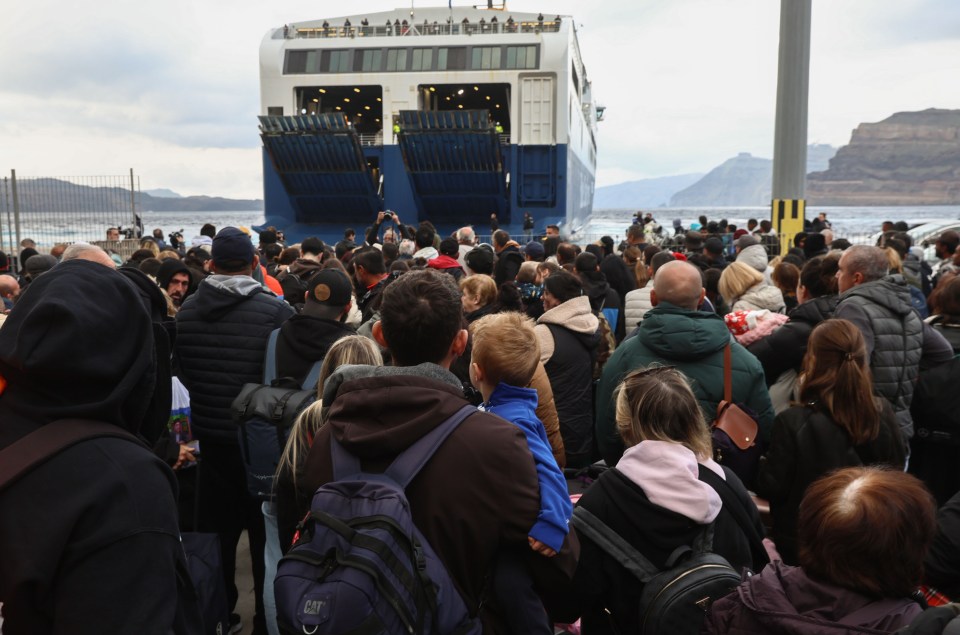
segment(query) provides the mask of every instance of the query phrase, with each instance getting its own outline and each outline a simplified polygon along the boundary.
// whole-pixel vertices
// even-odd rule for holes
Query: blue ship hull
[[[573,228],[590,217],[595,175],[566,145],[540,146],[502,144],[491,131],[459,129],[439,132],[433,128],[410,132],[399,145],[360,146],[355,137],[334,128],[325,135],[316,136],[288,134],[273,140],[264,134],[263,155],[265,226],[276,226],[292,242],[314,235],[330,243],[340,240],[346,227],[354,228],[359,235],[375,221],[378,210],[394,209],[405,224],[415,227],[420,221],[430,220],[444,236],[462,226],[473,225],[480,236],[489,235],[490,213],[496,213],[501,228],[520,238],[525,211],[535,218],[535,234],[543,233],[547,223]],[[378,183],[375,174],[383,174]]]

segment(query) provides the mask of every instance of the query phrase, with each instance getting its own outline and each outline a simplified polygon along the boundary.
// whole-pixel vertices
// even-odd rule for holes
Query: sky
[[[177,0],[133,5],[119,0],[33,0],[29,3],[3,2],[4,28],[0,50],[0,179],[15,169],[18,177],[124,175],[133,167],[143,189],[168,188],[180,194],[262,198],[261,152],[256,117],[259,113],[259,44],[270,27],[344,14],[334,2],[238,0]],[[740,152],[771,158],[773,151],[780,3],[776,0],[595,0],[591,2],[514,0],[507,5],[510,10],[572,15],[577,23],[582,54],[597,101],[607,107],[605,120],[599,124],[597,186],[638,179],[706,171]],[[843,146],[858,123],[879,121],[898,111],[960,107],[960,3],[955,0],[813,0],[808,141]],[[405,5],[394,0],[353,0],[350,13],[382,11]],[[415,2],[415,7],[443,4]]]

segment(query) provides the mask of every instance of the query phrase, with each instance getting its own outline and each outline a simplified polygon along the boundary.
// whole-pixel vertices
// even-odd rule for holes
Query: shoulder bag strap
[[[278,327],[272,331],[268,337],[264,360],[264,364],[263,379],[262,383],[266,385],[271,385],[277,375],[276,352],[277,342],[280,330]]]
[[[711,486],[721,498],[723,507],[730,511],[736,521],[747,537],[751,552],[752,559],[755,564],[760,563],[765,564],[770,561],[762,542],[762,536],[758,534],[756,528],[751,521],[741,501],[727,482],[709,468],[703,466],[700,471],[701,479]]]
[[[0,452],[0,492],[19,478],[65,449],[82,441],[99,437],[117,437],[126,439],[143,446],[142,442],[131,434],[115,425],[96,421],[73,419],[64,419],[49,423],[24,436]]]
[[[661,572],[651,562],[626,540],[583,506],[577,506],[574,510],[571,522],[579,533],[583,534],[593,542],[602,550],[618,562],[631,574],[644,584]]]
[[[724,400],[728,403],[732,403],[732,357],[731,344],[728,343],[725,347],[724,352]]]

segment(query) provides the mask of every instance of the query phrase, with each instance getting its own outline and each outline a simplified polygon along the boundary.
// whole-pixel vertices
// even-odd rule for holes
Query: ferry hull
[[[514,236],[521,237],[524,213],[529,212],[536,222],[534,233],[543,234],[546,224],[559,224],[572,229],[585,222],[590,216],[594,191],[594,173],[565,143],[553,146],[524,146],[504,144],[501,149],[505,173],[510,176],[504,198],[498,201],[487,193],[464,188],[450,193],[431,194],[417,190],[417,181],[408,170],[399,145],[363,148],[364,158],[380,167],[383,175],[382,186],[371,209],[360,213],[354,205],[343,205],[339,194],[326,185],[323,192],[291,194],[265,146],[262,155],[264,180],[265,226],[274,226],[283,230],[288,240],[297,241],[309,236],[316,236],[328,242],[341,240],[345,228],[350,227],[359,232],[374,222],[378,211],[385,209],[395,210],[405,224],[415,226],[422,220],[430,220],[442,235],[448,235],[461,226],[473,225],[481,236],[489,234],[490,214],[497,213],[499,225]],[[316,194],[305,204],[299,201],[305,194]],[[476,204],[477,197],[485,197],[489,204]]]

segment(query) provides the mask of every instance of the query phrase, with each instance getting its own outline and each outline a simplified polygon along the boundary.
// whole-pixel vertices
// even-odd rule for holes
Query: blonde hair
[[[471,361],[480,367],[491,384],[495,385],[501,382],[512,386],[527,387],[536,371],[540,355],[538,339],[534,330],[534,320],[522,314],[513,311],[485,316],[469,325],[472,338],[472,354]]]
[[[684,375],[672,367],[655,365],[642,369],[638,369],[627,374],[616,391],[616,428],[628,448],[647,440],[656,440],[678,443],[691,450],[697,456],[698,462],[712,457],[711,436],[698,402]]]
[[[496,301],[498,294],[497,286],[494,280],[490,276],[483,274],[475,274],[466,277],[460,280],[459,285],[461,292],[470,296],[479,296],[479,306],[486,306]]]
[[[886,247],[884,250],[886,256],[889,264],[889,271],[903,274],[903,269],[902,260],[898,252],[891,247]]]
[[[741,261],[734,261],[723,270],[718,283],[718,290],[721,296],[731,305],[750,288],[764,280],[763,274]]]
[[[162,261],[166,259],[172,259],[181,260],[180,255],[177,251],[167,248],[168,249],[161,250],[158,255],[157,258]]]
[[[296,487],[297,478],[317,432],[325,423],[322,399],[323,386],[327,379],[342,365],[360,365],[383,366],[383,361],[380,349],[374,341],[366,337],[358,335],[350,335],[337,340],[329,349],[322,363],[316,388],[317,400],[301,412],[291,428],[289,436],[277,466],[275,482],[283,477],[288,476],[291,483]]]
[[[140,240],[139,247],[141,249],[145,249],[151,252],[152,256],[155,258],[159,257],[160,251],[158,244],[150,237],[144,237]]]

